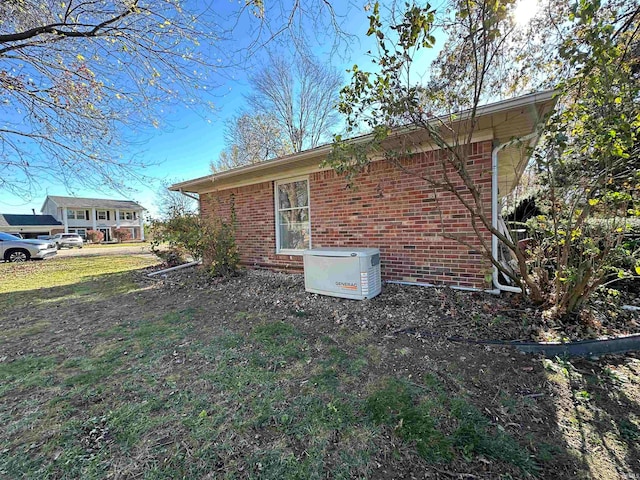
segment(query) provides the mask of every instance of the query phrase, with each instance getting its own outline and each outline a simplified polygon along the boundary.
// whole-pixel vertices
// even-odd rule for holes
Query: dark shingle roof
[[[127,200],[119,200],[75,197],[55,196],[49,195],[47,198],[55,202],[59,207],[76,208],[84,208],[88,207],[105,208],[139,209],[143,209],[145,208],[135,202]]]
[[[53,216],[49,215],[16,214],[0,214],[0,226],[8,226],[12,227],[21,226],[53,226],[62,225],[62,223],[56,220]]]

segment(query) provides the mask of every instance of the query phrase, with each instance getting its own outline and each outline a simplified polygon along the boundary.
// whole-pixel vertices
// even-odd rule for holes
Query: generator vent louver
[[[374,297],[381,292],[380,251],[375,248],[361,248],[337,247],[335,248],[318,248],[305,250],[303,255],[304,261],[305,288],[307,292],[316,293],[344,298],[363,300]]]

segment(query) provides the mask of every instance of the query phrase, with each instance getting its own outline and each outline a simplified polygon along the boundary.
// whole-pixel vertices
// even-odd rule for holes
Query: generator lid
[[[303,255],[308,256],[340,257],[372,256],[373,255],[380,254],[379,248],[341,247],[324,247],[318,248],[307,249],[303,251]]]

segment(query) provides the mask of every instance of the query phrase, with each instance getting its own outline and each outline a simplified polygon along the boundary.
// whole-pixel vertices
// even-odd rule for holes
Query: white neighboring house
[[[61,222],[65,233],[76,233],[85,238],[87,230],[98,230],[104,234],[104,241],[110,241],[114,239],[113,230],[117,228],[130,230],[133,240],[144,240],[143,215],[145,208],[133,201],[89,198],[54,196],[48,195],[40,211],[46,215],[51,215]]]

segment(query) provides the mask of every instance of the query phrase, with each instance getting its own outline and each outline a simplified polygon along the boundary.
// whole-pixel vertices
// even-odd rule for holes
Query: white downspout
[[[198,201],[199,203],[199,197],[194,196],[189,193],[182,190],[183,189],[178,189],[179,193],[180,193],[185,196],[192,199]]]
[[[538,133],[534,132],[528,135],[497,145],[492,151],[492,202],[491,206],[492,214],[492,228],[498,229],[498,155],[499,151],[507,147],[516,143],[521,142],[538,137]],[[499,280],[499,273],[497,268],[494,264],[492,273],[493,285],[500,291],[504,291],[516,293],[522,293],[522,288],[511,286],[501,284]],[[498,258],[498,238],[492,234],[492,257],[497,260]]]

